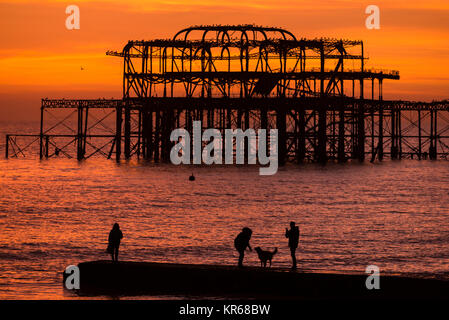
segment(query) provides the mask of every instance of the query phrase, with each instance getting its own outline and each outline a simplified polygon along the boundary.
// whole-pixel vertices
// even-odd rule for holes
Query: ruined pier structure
[[[399,80],[399,72],[368,68],[362,41],[323,38],[311,40],[297,37],[284,29],[249,25],[215,26],[195,26],[180,31],[171,39],[128,42],[121,52],[108,51],[106,55],[120,57],[123,62],[123,99],[75,100],[42,100],[40,133],[36,135],[7,135],[6,157],[10,146],[14,149],[9,155],[22,156],[25,148],[19,146],[18,138],[34,136],[39,145],[39,157],[65,156],[83,159],[99,154],[119,160],[135,157],[156,161],[168,162],[171,149],[175,142],[170,141],[170,132],[177,128],[184,128],[191,132],[193,121],[201,120],[203,129],[216,128],[223,134],[226,128],[278,129],[279,139],[278,151],[279,163],[312,161],[316,162],[358,160],[380,160],[387,158],[446,159],[449,153],[449,101],[433,102],[388,101],[383,99],[383,80]],[[46,112],[59,119],[53,126],[47,123]]]

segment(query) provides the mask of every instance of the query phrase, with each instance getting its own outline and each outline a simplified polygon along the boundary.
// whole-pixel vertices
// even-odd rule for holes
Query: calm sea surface
[[[296,221],[302,229],[298,254],[301,268],[309,270],[363,272],[368,264],[378,265],[382,272],[449,278],[449,161],[405,161],[377,163],[287,166],[273,176],[259,176],[257,167],[212,166],[208,167],[181,167],[133,162],[117,164],[113,161],[93,159],[79,163],[75,160],[53,159],[44,161],[12,159],[6,160],[0,154],[0,299],[78,299],[75,295],[63,290],[61,273],[68,265],[86,261],[109,258],[105,253],[108,233],[114,222],[118,222],[124,234],[120,255],[121,260],[219,264],[236,264],[237,258],[232,241],[243,226],[253,228],[252,245],[269,249],[280,248],[273,264],[278,267],[289,267],[290,259],[284,232],[291,220]],[[249,265],[258,265],[257,254],[248,253],[244,261]],[[196,182],[187,181],[192,171],[196,176]]]

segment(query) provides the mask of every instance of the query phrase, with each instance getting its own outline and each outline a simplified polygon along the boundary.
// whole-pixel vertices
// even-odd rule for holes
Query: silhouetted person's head
[[[252,230],[250,228],[246,227],[245,226],[242,230],[243,233],[247,235],[251,236],[252,232]]]
[[[115,230],[119,230],[120,228],[119,229],[119,225],[120,224],[116,223],[113,225],[113,229]]]
[[[295,227],[295,222],[291,221],[293,222],[290,222],[290,227],[293,228]]]

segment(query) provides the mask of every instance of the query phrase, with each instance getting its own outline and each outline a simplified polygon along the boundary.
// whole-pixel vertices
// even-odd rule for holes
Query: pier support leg
[[[268,112],[266,107],[261,107],[260,113],[261,115],[260,117],[261,121],[260,125],[261,129],[267,130],[266,131],[266,137],[267,137],[265,145],[265,150],[267,150],[267,155],[269,151],[268,145],[267,143],[269,138],[268,123],[268,116],[267,112]],[[223,155],[225,150],[224,148],[224,144],[223,145]],[[223,138],[223,143],[224,143],[224,139]]]
[[[8,159],[9,155],[9,135],[6,135],[5,153],[5,158]]]
[[[131,111],[129,106],[125,104],[125,113],[124,134],[124,139],[125,159],[129,159],[131,155]]]
[[[84,159],[86,155],[87,134],[88,128],[88,122],[89,108],[87,107],[85,107],[84,124],[83,134],[82,145],[82,153]]]
[[[383,116],[384,112],[382,104],[379,104],[379,124],[378,145],[378,157],[379,161],[382,161],[384,156],[383,135],[383,122],[384,118]],[[379,98],[378,96],[379,101],[383,101],[383,80],[379,77],[378,83],[379,93]]]
[[[147,158],[150,159],[152,158],[154,150],[154,146],[153,129],[153,110],[150,110],[148,113],[148,117],[147,144]]]
[[[304,107],[300,107],[298,114],[299,117],[298,122],[299,130],[298,135],[299,133],[298,142],[298,163],[303,163],[305,159],[306,153],[305,126],[305,112]]]
[[[398,130],[397,128],[398,145],[398,149],[399,159],[402,159],[402,127],[401,110],[398,110],[397,113],[397,124]]]
[[[137,155],[137,158],[140,159],[142,144],[142,120],[143,122],[142,115],[142,109],[141,107],[138,111],[138,134],[136,151]]]
[[[77,137],[77,160],[81,160],[84,158],[83,145],[83,139],[84,141],[83,134],[83,108],[82,106],[78,106],[78,110]]]
[[[40,140],[39,138],[40,144],[40,159],[44,158],[43,157],[43,133],[44,115],[44,108],[45,107],[41,106],[40,124]]]
[[[357,156],[359,160],[359,161],[363,162],[365,159],[365,126],[364,109],[364,105],[361,103],[359,106],[358,110],[358,114],[357,145]]]
[[[121,157],[121,148],[122,128],[122,107],[120,106],[119,105],[116,109],[116,143],[115,141],[116,149],[116,161],[119,162]]]
[[[379,161],[382,161],[384,156],[383,139],[383,108],[384,107],[380,106],[379,113],[379,125],[378,144],[378,157]]]
[[[161,134],[160,133],[160,138],[161,148],[159,156],[159,157],[162,163],[166,161],[165,156],[165,152],[167,139],[166,138],[167,134],[167,130],[168,112],[164,110],[159,112],[161,113],[160,121],[161,119],[159,130]]]
[[[432,161],[437,159],[437,144],[436,146],[437,140],[437,111],[435,110],[431,110],[430,112],[431,118],[430,116],[431,122],[430,142],[429,153],[429,157]]]
[[[154,142],[154,160],[155,162],[159,162],[160,148],[159,150],[160,144],[160,122],[161,122],[160,118],[161,118],[159,109],[155,113],[155,123]]]
[[[399,133],[400,127],[397,121],[401,118],[398,115],[399,111],[394,108],[391,112],[391,159],[395,160],[399,158],[399,154],[400,150],[399,141],[400,131]]]
[[[352,104],[351,117],[351,139],[350,137],[351,145],[351,159],[357,159],[357,158],[358,150],[357,152],[358,144],[357,138],[358,122],[358,116],[356,111],[356,107],[355,103]]]
[[[144,159],[148,160],[151,159],[152,155],[152,124],[153,126],[152,119],[152,111],[147,108],[143,111],[142,132],[142,151]]]
[[[320,109],[318,119],[318,138],[317,153],[316,158],[319,163],[326,163],[327,159],[326,147],[327,139],[326,131],[327,121],[326,122],[327,118],[326,106],[323,104]]]
[[[245,127],[244,130],[246,130],[250,128],[249,110],[245,110],[244,115],[244,123]],[[244,139],[244,148],[245,152],[244,153],[245,159],[245,163],[248,163],[249,151],[248,152],[249,143],[249,139]]]
[[[141,135],[141,154],[143,158],[143,159],[147,159],[147,145],[148,141],[147,140],[148,120],[148,113],[147,108],[144,108],[140,111],[141,115],[141,131],[140,129]]]
[[[422,156],[422,136],[421,119],[421,110],[418,110],[418,159],[421,160]]]
[[[174,143],[170,141],[170,136],[171,132],[173,129],[175,124],[174,123],[175,119],[173,110],[167,110],[162,112],[162,133],[163,135],[161,139],[161,149],[162,161],[165,162],[169,162],[170,160],[170,151]]]
[[[49,137],[47,134],[45,137],[45,156],[48,160],[49,154]]]
[[[276,119],[279,138],[278,145],[278,162],[280,166],[281,166],[285,165],[286,159],[286,152],[287,148],[286,143],[287,143],[286,138],[286,114],[284,110],[277,109]]]
[[[342,162],[346,161],[345,154],[345,116],[344,105],[340,106],[339,114],[338,133],[338,162]]]

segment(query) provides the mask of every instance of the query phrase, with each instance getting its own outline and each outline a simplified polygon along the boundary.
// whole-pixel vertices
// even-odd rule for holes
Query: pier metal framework
[[[22,135],[7,135],[6,140],[6,156],[22,156],[25,148],[19,146],[18,139],[27,137],[39,141],[39,157],[67,156],[82,159],[97,155],[118,159],[136,157],[156,161],[168,162],[173,143],[169,134],[176,128],[184,128],[192,133],[193,121],[201,120],[203,129],[216,128],[223,134],[226,129],[279,129],[279,163],[312,161],[316,162],[358,160],[381,160],[385,158],[447,159],[449,152],[449,101],[431,102],[389,101],[383,99],[383,80],[399,80],[399,72],[375,69],[367,66],[363,42],[343,39],[299,39],[286,30],[249,25],[219,26],[194,26],[180,31],[171,39],[143,41],[129,41],[120,52],[107,51],[108,55],[123,58],[123,98],[116,100],[42,100],[40,133],[31,137]],[[44,115],[55,111],[68,113],[60,121],[50,127]],[[61,133],[61,127],[69,132]]]

